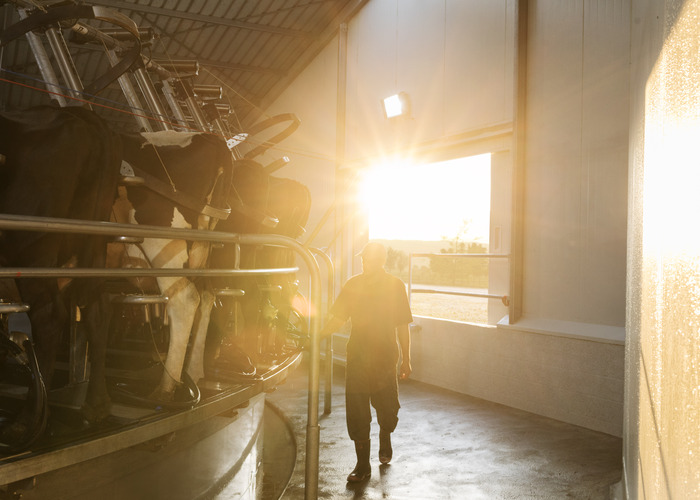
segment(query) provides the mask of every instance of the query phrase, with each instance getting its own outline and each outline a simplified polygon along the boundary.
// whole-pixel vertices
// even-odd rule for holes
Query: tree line
[[[448,241],[448,246],[441,249],[441,255],[427,257],[428,265],[424,265],[426,258],[413,259],[412,279],[413,283],[459,286],[481,288],[488,288],[488,257],[480,258],[450,257],[449,254],[484,254],[488,251],[486,245],[476,242],[469,242],[461,241],[458,237]],[[386,267],[388,272],[397,276],[407,282],[409,257],[406,252],[389,247],[387,251]]]

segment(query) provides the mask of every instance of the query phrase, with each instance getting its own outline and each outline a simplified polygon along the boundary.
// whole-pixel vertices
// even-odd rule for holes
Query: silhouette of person
[[[398,394],[397,366],[399,359],[399,346],[401,355],[400,376],[403,380],[411,374],[409,324],[413,321],[403,281],[384,271],[387,253],[386,249],[381,243],[369,242],[361,251],[363,272],[350,278],[343,287],[331,309],[331,317],[320,333],[324,336],[337,331],[350,319],[351,331],[347,346],[346,379],[346,418],[349,437],[354,442],[357,458],[356,466],[347,478],[347,482],[361,482],[371,476],[370,445],[371,404],[375,409],[380,430],[379,460],[383,464],[389,463],[392,457],[391,433],[395,430],[398,420],[399,401]]]

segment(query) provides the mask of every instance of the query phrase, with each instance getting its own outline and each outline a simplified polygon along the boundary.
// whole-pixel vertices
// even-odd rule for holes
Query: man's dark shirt
[[[403,281],[383,271],[371,274],[360,274],[351,278],[343,288],[331,310],[332,315],[341,320],[351,319],[352,327],[347,347],[347,365],[348,375],[353,377],[371,393],[389,383],[395,383],[399,349],[396,332],[397,326],[411,323],[413,319],[411,313]]]

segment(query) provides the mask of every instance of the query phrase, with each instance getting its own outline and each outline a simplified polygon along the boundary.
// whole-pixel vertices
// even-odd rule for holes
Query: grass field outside
[[[482,324],[488,324],[488,299],[482,298],[459,296],[444,294],[411,293],[411,308],[414,316],[425,316],[443,319]]]

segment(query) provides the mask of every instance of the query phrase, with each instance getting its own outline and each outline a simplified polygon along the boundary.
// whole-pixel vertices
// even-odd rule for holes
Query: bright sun
[[[490,154],[486,154],[436,163],[418,165],[406,162],[379,165],[367,170],[362,180],[360,191],[360,199],[369,216],[369,238],[374,239],[386,239],[440,241],[443,237],[452,238],[460,234],[466,224],[467,232],[462,238],[470,241],[475,240],[488,244],[490,203]]]

